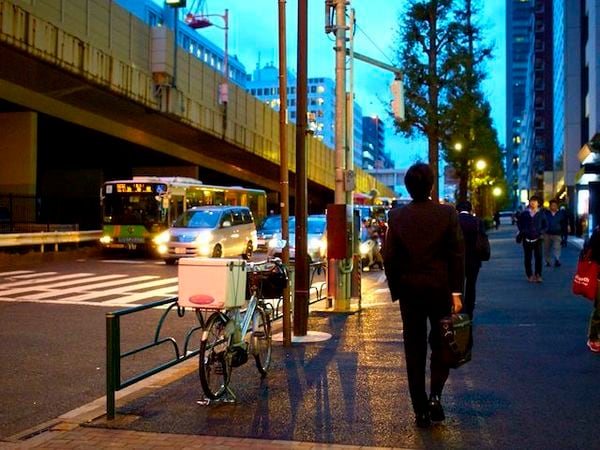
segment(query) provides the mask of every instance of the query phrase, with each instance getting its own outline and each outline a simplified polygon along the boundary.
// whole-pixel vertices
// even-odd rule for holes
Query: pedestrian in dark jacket
[[[465,244],[465,284],[462,311],[467,314],[473,319],[476,297],[476,285],[478,274],[482,264],[481,260],[477,254],[476,249],[476,244],[478,233],[487,236],[483,222],[472,214],[472,204],[468,201],[457,203],[457,207],[459,222],[464,236]]]
[[[522,243],[524,251],[524,263],[526,275],[529,282],[533,282],[542,283],[542,246],[543,242],[542,237],[547,228],[547,221],[545,215],[539,208],[539,197],[534,195],[530,197],[528,206],[519,216],[517,225],[522,237]],[[534,260],[534,273],[532,270],[532,255]]]
[[[567,227],[567,218],[564,210],[559,210],[557,200],[553,199],[549,203],[549,208],[543,211],[547,221],[547,229],[543,236],[544,258],[546,263],[546,267],[553,265],[560,268],[561,262],[560,263],[562,236],[566,233]]]
[[[439,321],[454,309],[457,313],[461,308],[461,294],[464,283],[464,242],[456,211],[452,206],[439,204],[430,198],[434,180],[433,172],[427,164],[417,163],[409,168],[404,179],[406,187],[413,201],[405,207],[390,209],[386,242],[384,249],[384,268],[392,300],[400,303],[406,366],[409,391],[418,427],[428,427],[432,421],[437,422],[445,420],[445,416],[440,398],[449,373],[449,367],[441,360],[441,341]],[[431,349],[430,366],[430,397],[426,391],[426,370],[428,341]],[[428,338],[428,321],[430,325]]]

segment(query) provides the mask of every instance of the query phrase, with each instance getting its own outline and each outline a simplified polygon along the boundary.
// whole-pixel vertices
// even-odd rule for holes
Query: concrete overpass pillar
[[[0,130],[2,130],[0,142],[0,193],[8,193],[28,195],[36,195],[37,163],[37,139],[38,115],[34,112],[10,112],[8,113],[0,113]]]

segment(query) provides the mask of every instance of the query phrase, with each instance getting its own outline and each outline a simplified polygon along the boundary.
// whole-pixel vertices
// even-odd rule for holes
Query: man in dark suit
[[[404,179],[406,187],[413,201],[404,207],[390,210],[386,243],[384,250],[384,267],[391,295],[393,301],[399,300],[402,320],[405,355],[409,389],[417,427],[428,427],[432,421],[444,421],[445,415],[440,399],[450,369],[440,359],[440,342],[439,320],[453,311],[458,312],[462,306],[460,298],[464,283],[464,242],[456,211],[452,206],[440,204],[429,199],[435,178],[428,164],[418,163],[409,168]],[[425,385],[428,344],[428,319],[430,324],[429,341],[431,347],[430,378],[430,395],[428,399]]]
[[[464,236],[465,244],[465,285],[463,301],[463,312],[467,314],[473,319],[476,297],[476,285],[478,274],[482,264],[476,252],[476,240],[479,233],[486,235],[484,224],[480,219],[472,215],[472,205],[468,200],[457,204],[459,222]]]

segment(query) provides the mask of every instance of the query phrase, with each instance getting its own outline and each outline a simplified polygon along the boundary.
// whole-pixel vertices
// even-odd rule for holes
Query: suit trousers
[[[479,265],[467,265],[465,269],[465,293],[463,303],[463,308],[461,312],[467,313],[472,320],[473,317],[476,299],[476,286],[478,275],[480,269]]]
[[[439,320],[443,317],[449,315],[451,310],[448,292],[448,300],[442,300],[437,296],[432,296],[425,294],[412,293],[400,300],[400,308],[403,324],[403,334],[406,366],[409,390],[414,412],[418,414],[427,410],[428,397],[426,390],[426,367],[428,348],[428,341],[431,348],[430,367],[430,394],[441,396],[444,386],[449,374],[449,367],[442,363],[440,356],[440,339]],[[428,336],[428,320],[430,329]]]

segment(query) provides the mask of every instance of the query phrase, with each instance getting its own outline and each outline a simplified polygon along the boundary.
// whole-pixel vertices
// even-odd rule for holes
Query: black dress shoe
[[[431,423],[430,417],[428,412],[424,412],[426,413],[416,413],[415,418],[415,422],[418,428],[426,428],[430,427]]]
[[[431,395],[428,404],[430,420],[433,422],[441,422],[445,420],[445,414],[443,408],[441,404],[440,397],[435,395]]]

